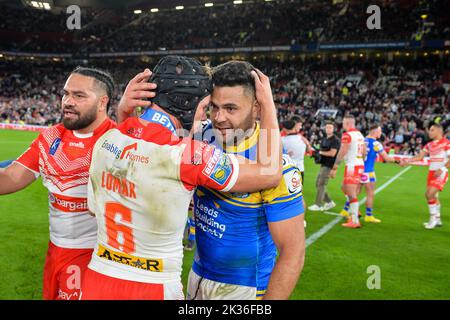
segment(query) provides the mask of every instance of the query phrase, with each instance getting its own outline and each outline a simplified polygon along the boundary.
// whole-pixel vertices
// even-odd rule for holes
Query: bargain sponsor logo
[[[49,201],[51,206],[56,209],[60,211],[67,212],[83,212],[88,211],[87,199],[85,198],[72,197],[60,195],[53,193],[49,193]]]

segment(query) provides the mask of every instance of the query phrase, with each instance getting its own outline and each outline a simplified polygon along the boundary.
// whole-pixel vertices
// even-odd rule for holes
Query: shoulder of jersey
[[[129,118],[122,123],[118,125],[116,129],[122,133],[136,139],[140,139],[146,141],[162,145],[174,145],[179,143],[181,139],[177,137],[167,128],[159,124],[151,123],[145,126],[141,124],[137,118]]]
[[[296,167],[296,165],[292,158],[286,153],[283,153],[282,158],[283,169],[286,169],[290,167]]]

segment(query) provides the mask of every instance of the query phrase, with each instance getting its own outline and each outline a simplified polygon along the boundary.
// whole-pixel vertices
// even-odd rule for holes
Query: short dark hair
[[[352,114],[348,114],[344,116],[344,119],[351,119],[355,120],[355,118]]]
[[[295,126],[296,122],[292,120],[287,120],[282,123],[283,128],[290,130],[292,130]]]
[[[335,125],[332,121],[326,121],[325,124],[325,126],[328,125],[336,126]]]
[[[222,87],[226,87],[243,86],[254,98],[256,93],[254,79],[251,73],[251,71],[255,69],[249,62],[243,61],[230,61],[223,64],[217,66],[212,69],[212,81],[214,86]]]
[[[294,121],[296,123],[302,122],[302,120],[300,116],[293,116],[290,120]]]
[[[376,129],[381,126],[377,123],[374,123],[369,126],[369,131],[371,131]]]
[[[434,122],[433,123],[432,122],[430,126],[429,124],[429,129],[434,126],[435,127],[439,129],[445,130],[444,129],[444,128],[440,123]]]
[[[78,66],[70,74],[78,74],[89,77],[94,78],[97,84],[104,88],[106,92],[109,99],[107,106],[108,110],[114,94],[115,84],[113,78],[110,73],[99,69],[86,67]]]

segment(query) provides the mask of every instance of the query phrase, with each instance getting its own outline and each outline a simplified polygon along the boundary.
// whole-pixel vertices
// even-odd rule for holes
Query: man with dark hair
[[[82,299],[184,299],[181,278],[183,254],[182,240],[189,204],[196,187],[203,186],[212,192],[229,192],[234,193],[253,192],[277,186],[281,178],[281,150],[276,111],[268,77],[257,70],[252,70],[250,76],[256,97],[255,102],[261,110],[261,127],[271,133],[258,141],[262,145],[255,162],[246,161],[243,157],[227,154],[210,144],[191,139],[205,115],[204,110],[209,104],[212,87],[209,75],[197,59],[178,56],[166,56],[159,61],[149,81],[157,84],[156,95],[151,104],[139,118],[131,117],[101,137],[94,147],[92,165],[90,169],[88,200],[89,210],[96,214],[98,225],[97,245],[82,286]],[[142,73],[130,82],[124,94],[123,102],[118,111],[122,119],[142,102],[143,79],[148,79],[149,73]],[[188,133],[184,138],[178,135]],[[132,101],[135,96],[139,101]]]
[[[197,251],[188,281],[187,298],[197,300],[222,299],[287,299],[295,286],[303,266],[304,258],[304,220],[303,213],[301,176],[296,164],[287,155],[283,155],[283,179],[275,188],[267,189],[263,187],[252,193],[216,192],[208,187],[198,187],[194,197]],[[210,113],[211,125],[204,130],[204,137],[229,154],[240,155],[251,160],[256,160],[258,150],[263,147],[259,141],[265,134],[257,120],[261,107],[255,95],[254,83],[250,74],[254,68],[249,62],[231,61],[213,68],[212,76],[213,88]],[[277,261],[277,248],[280,256]],[[255,175],[254,180],[260,179]]]
[[[61,104],[62,108],[62,123],[44,130],[21,156],[5,169],[0,169],[0,194],[13,193],[24,188],[41,176],[49,192],[50,241],[44,268],[43,283],[43,299],[79,299],[81,281],[95,245],[97,227],[95,218],[89,215],[87,204],[87,185],[92,149],[99,136],[116,125],[107,116],[107,109],[113,96],[114,84],[112,77],[107,73],[98,69],[78,67],[69,76],[64,86]]]
[[[426,144],[425,146],[418,155],[409,159],[402,159],[401,164],[403,166],[412,164],[413,162],[423,160],[425,156],[429,156],[430,158],[429,172],[427,182],[427,189],[425,194],[428,204],[430,218],[428,222],[423,224],[426,229],[433,229],[442,226],[440,207],[441,207],[438,197],[438,193],[443,191],[444,186],[448,180],[448,170],[450,167],[450,140],[444,137],[443,126],[437,123],[432,123],[429,129],[428,135],[432,141]]]
[[[320,150],[315,150],[319,155],[315,158],[319,160],[321,166],[316,181],[317,194],[314,204],[308,207],[309,210],[314,211],[322,211],[329,210],[336,205],[329,195],[326,189],[329,179],[329,175],[335,161],[337,153],[340,148],[340,142],[335,133],[334,122],[326,122],[325,129],[326,137],[322,139],[320,146]]]

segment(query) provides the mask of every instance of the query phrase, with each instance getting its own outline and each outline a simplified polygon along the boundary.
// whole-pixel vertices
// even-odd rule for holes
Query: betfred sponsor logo
[[[204,172],[206,175],[210,175],[215,166],[218,162],[221,154],[222,152],[218,149],[216,149],[213,154],[211,158],[209,160],[205,168],[204,167]]]
[[[137,150],[138,145],[137,142],[130,145],[126,146],[123,150],[117,146],[113,143],[108,142],[106,139],[102,145],[103,146],[101,147],[110,152],[114,155],[116,159],[124,159],[129,161],[141,163],[145,164],[149,164],[150,162],[150,157],[148,156],[141,155],[136,152],[132,152]]]
[[[52,193],[49,193],[49,201],[51,206],[56,209],[60,211],[67,212],[83,212],[88,211],[87,199],[85,198],[70,197],[56,194]]]

